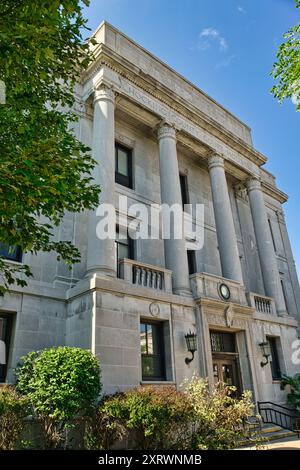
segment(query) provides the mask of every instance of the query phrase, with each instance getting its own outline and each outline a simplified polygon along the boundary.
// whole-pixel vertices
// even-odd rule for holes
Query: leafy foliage
[[[118,440],[126,436],[127,440],[131,436],[134,443],[134,447],[141,450],[160,449],[188,449],[191,431],[190,424],[192,420],[191,414],[193,411],[183,392],[177,391],[172,387],[161,387],[147,386],[130,390],[122,394],[117,394],[107,398],[102,402],[88,429],[88,448],[109,449]]]
[[[277,60],[274,65],[271,73],[278,83],[271,90],[274,96],[281,102],[285,99],[291,99],[296,105],[297,112],[300,110],[300,23],[293,27],[286,33],[284,34],[285,42],[280,45],[277,55]],[[296,4],[296,8],[300,9],[300,0],[295,0]]]
[[[91,49],[82,36],[87,24],[82,14],[82,2],[78,0],[45,0],[41,2],[1,0],[0,5],[0,79],[6,84],[6,102],[0,106],[0,242],[7,246],[20,246],[24,252],[53,251],[69,265],[78,261],[80,257],[78,250],[68,241],[56,241],[53,236],[55,228],[61,221],[65,211],[77,212],[94,207],[98,202],[100,188],[93,183],[91,173],[95,163],[89,154],[89,149],[76,138],[72,130],[77,122],[75,88],[81,70],[87,68],[92,58]],[[24,286],[31,269],[27,266],[12,266],[0,257],[0,274],[4,280],[0,295],[14,282]],[[82,0],[86,6],[90,0]]]
[[[16,444],[23,428],[24,424],[24,418],[28,409],[27,399],[23,397],[20,397],[13,387],[5,385],[0,388],[0,450],[12,450],[16,448]]]
[[[196,418],[196,429],[192,441],[192,448],[215,450],[230,449],[237,447],[239,440],[244,437],[243,420],[252,415],[254,407],[252,400],[252,396],[250,391],[245,391],[239,399],[232,396],[236,391],[236,387],[228,387],[221,383],[210,390],[206,380],[194,376],[191,381],[187,381],[184,383],[188,400],[193,408]]]
[[[45,446],[49,448],[57,446],[60,442],[67,428],[71,427],[75,419],[79,419],[85,416],[95,404],[101,390],[99,363],[90,351],[78,348],[68,347],[49,348],[37,353],[33,352],[23,358],[23,363],[16,371],[18,392],[27,397],[31,404],[35,415],[42,425],[44,430]]]
[[[294,408],[299,412],[300,412],[300,374],[296,374],[296,375],[292,377],[284,376],[283,377],[281,381],[281,389],[283,390],[288,386],[290,386],[290,391],[287,396],[287,403]]]
[[[118,441],[127,440],[127,444],[141,450],[174,449],[228,449],[235,448],[241,439],[245,437],[245,432],[243,424],[244,419],[252,415],[254,407],[251,398],[251,392],[245,392],[240,399],[233,397],[234,387],[226,387],[221,384],[210,390],[205,380],[195,377],[190,381],[184,382],[184,391],[178,391],[171,387],[155,387],[151,386],[141,387],[108,397],[101,403],[97,412],[87,427],[86,443],[88,448],[99,449],[109,449]]]

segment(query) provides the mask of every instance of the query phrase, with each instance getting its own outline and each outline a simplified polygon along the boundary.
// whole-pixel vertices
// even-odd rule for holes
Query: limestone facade
[[[290,375],[300,371],[300,365],[294,360],[300,313],[300,291],[282,206],[288,197],[276,187],[275,177],[262,168],[267,158],[253,148],[250,128],[177,73],[105,21],[96,32],[95,59],[76,89],[77,111],[80,118],[75,130],[79,138],[90,147],[97,164],[94,173],[95,181],[101,185],[101,202],[118,205],[119,195],[127,196],[129,204],[143,203],[148,211],[153,204],[181,204],[180,174],[185,178],[190,204],[204,204],[204,248],[195,251],[195,269],[191,274],[184,240],[135,240],[131,259],[116,260],[115,240],[99,240],[96,236],[97,212],[66,215],[55,236],[61,240],[71,240],[81,250],[82,260],[69,271],[53,254],[23,255],[22,262],[31,265],[34,276],[26,288],[14,287],[0,302],[0,316],[10,321],[10,342],[4,380],[13,381],[13,369],[21,356],[32,350],[59,345],[72,345],[90,349],[100,359],[105,393],[110,393],[150,382],[180,386],[183,380],[196,373],[214,382],[222,375],[243,389],[252,389],[256,401],[284,401],[272,359],[280,372]],[[141,349],[142,335],[141,324],[159,325],[163,348],[153,352],[163,356],[164,372],[159,379],[143,378]],[[130,188],[115,181],[115,146],[116,142],[131,153],[132,182]],[[197,334],[197,350],[193,361],[186,365],[187,350],[185,336],[190,330]],[[273,355],[266,366],[259,364],[264,360],[260,344],[268,340],[273,344]],[[228,351],[217,342],[234,340],[234,350]],[[222,297],[222,283],[231,291],[228,299]]]

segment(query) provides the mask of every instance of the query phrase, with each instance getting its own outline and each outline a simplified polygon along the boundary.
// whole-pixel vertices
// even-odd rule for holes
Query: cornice
[[[87,70],[82,75],[82,83],[86,83],[90,79],[104,66],[109,68],[155,98],[157,99],[195,124],[207,130],[213,135],[229,145],[234,149],[259,166],[263,164],[267,161],[266,157],[235,135],[226,129],[216,121],[209,117],[177,95],[171,90],[142,71],[131,62],[117,54],[113,51],[103,44],[100,44],[94,52],[95,60]]]
[[[272,186],[266,182],[265,181],[261,181],[262,188],[263,192],[276,200],[282,204],[286,203],[288,200],[288,195],[274,186]]]

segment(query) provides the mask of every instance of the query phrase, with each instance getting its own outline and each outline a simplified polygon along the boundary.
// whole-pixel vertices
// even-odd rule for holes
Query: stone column
[[[243,280],[241,267],[233,218],[224,166],[224,159],[218,155],[213,155],[209,157],[208,163],[211,185],[214,211],[219,249],[223,277],[237,281],[243,284]]]
[[[92,156],[97,163],[94,169],[93,176],[96,183],[100,185],[101,189],[100,198],[100,203],[115,205],[115,142],[114,119],[114,91],[103,84],[99,89],[94,92],[94,114],[93,125]],[[116,276],[115,243],[114,239],[99,239],[96,234],[97,223],[100,221],[100,217],[96,215],[96,210],[89,213],[88,238],[87,271],[90,274],[99,273],[111,276]]]
[[[248,180],[247,184],[250,204],[252,216],[256,238],[261,266],[266,295],[273,298],[275,300],[277,312],[280,316],[286,314],[286,309],[280,279],[277,262],[270,231],[261,184],[258,179],[253,178],[253,179]]]
[[[159,129],[158,132],[160,163],[160,174],[161,194],[162,204],[166,204],[170,207],[176,203],[179,207],[181,211],[182,204],[176,144],[176,132],[174,128],[164,123]],[[178,294],[187,295],[191,295],[188,267],[187,255],[184,236],[180,239],[174,239],[174,227],[171,220],[170,238],[164,240],[165,255],[166,267],[173,271],[173,291]]]

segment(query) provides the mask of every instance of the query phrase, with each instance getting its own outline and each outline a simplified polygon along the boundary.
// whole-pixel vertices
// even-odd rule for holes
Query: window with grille
[[[230,353],[236,352],[235,341],[235,335],[231,333],[215,331],[211,331],[210,333],[211,345],[212,352],[232,352]]]

